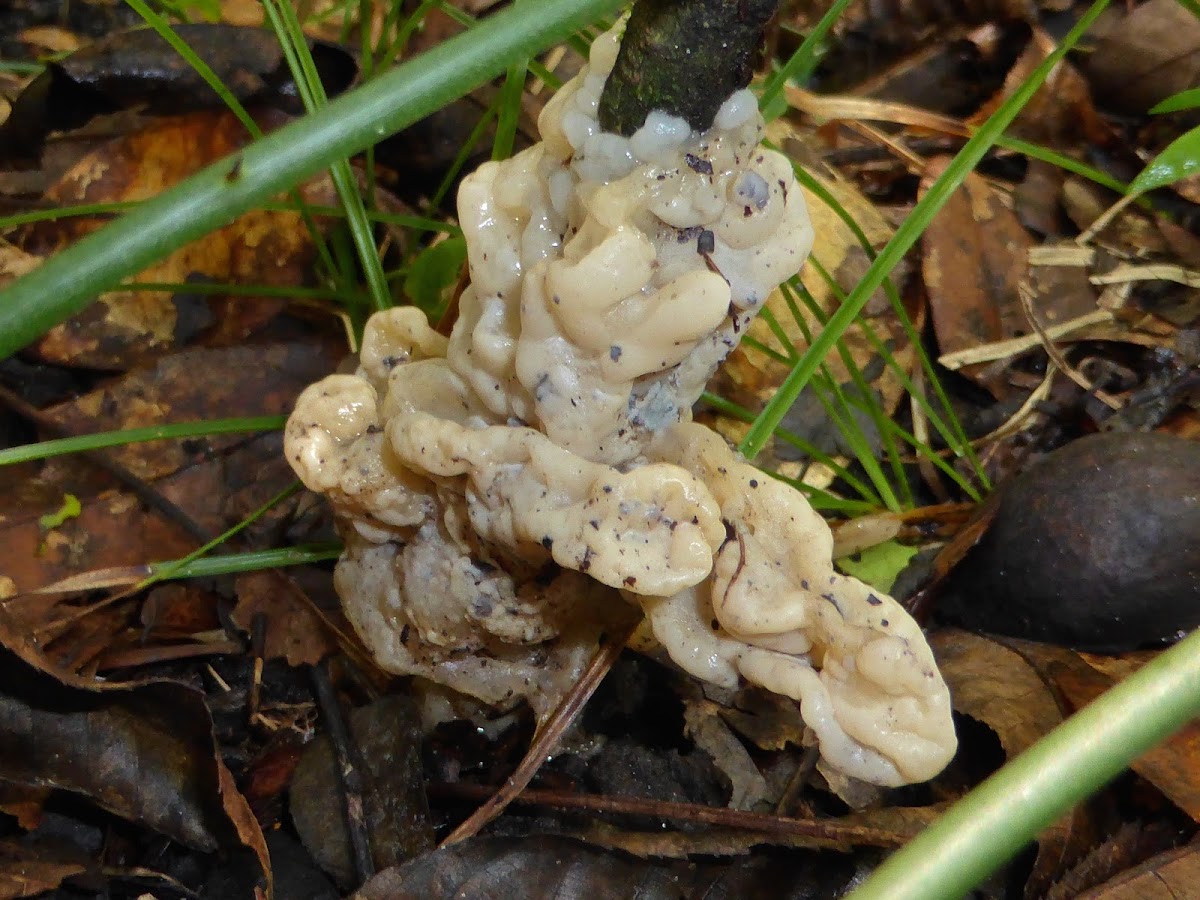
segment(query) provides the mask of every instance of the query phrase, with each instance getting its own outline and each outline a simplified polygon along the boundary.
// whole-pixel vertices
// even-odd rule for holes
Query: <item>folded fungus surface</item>
[[[286,431],[286,454],[307,487],[330,498],[346,547],[334,577],[349,618],[385,669],[425,677],[494,704],[526,699],[542,716],[580,675],[604,630],[643,612],[657,642],[689,673],[720,686],[753,683],[798,700],[827,777],[896,785],[929,779],[944,767],[956,748],[948,695],[920,629],[893,599],[833,570],[829,529],[798,492],[747,464],[715,432],[691,422],[691,406],[773,289],[801,267],[813,240],[805,202],[787,159],[760,146],[762,123],[752,93],[740,90],[723,103],[710,130],[696,133],[682,120],[654,112],[630,139],[602,131],[596,119],[599,97],[619,46],[614,31],[595,42],[588,66],[547,104],[539,123],[543,141],[505,162],[488,162],[464,181],[458,200],[471,274],[452,334],[444,339],[411,307],[377,313],[368,323],[356,374],[331,376],[303,392]]]

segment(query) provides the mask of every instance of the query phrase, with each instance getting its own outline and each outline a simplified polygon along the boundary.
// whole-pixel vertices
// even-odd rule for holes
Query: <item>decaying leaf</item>
[[[38,857],[35,850],[12,841],[2,841],[0,845],[0,900],[11,900],[39,895],[59,887],[66,878],[86,872],[87,868],[85,864],[75,861],[62,861]]]
[[[216,751],[210,718],[202,694],[179,683],[160,681],[124,685],[98,682],[65,674],[52,666],[21,631],[13,631],[7,616],[0,619],[0,684],[0,775],[7,781],[77,794],[116,815],[152,829],[182,843],[204,851],[243,855],[240,864],[251,863],[269,892],[270,870],[262,833]]]
[[[1035,667],[1016,651],[986,638],[953,629],[942,629],[931,635],[930,643],[949,687],[954,709],[984,723],[996,733],[1008,758],[1012,758],[1033,744],[1061,722],[1064,716],[1052,691]],[[1095,839],[1085,811],[1076,809],[1043,831],[1038,838],[1038,855],[1026,889],[1026,897],[1036,896],[1057,878]]]
[[[751,809],[768,799],[768,785],[743,744],[737,738],[721,716],[722,708],[709,700],[693,698],[684,701],[684,716],[687,735],[713,760],[714,764],[731,784],[730,809]]]
[[[355,710],[350,717],[350,729],[356,750],[362,760],[361,783],[362,817],[376,870],[398,865],[434,846],[421,764],[419,713],[409,697],[391,696]],[[354,884],[354,869],[350,838],[342,810],[343,790],[334,753],[328,735],[311,743],[304,752],[291,785],[289,805],[293,821],[303,841],[323,868],[343,884]]]
[[[401,897],[465,897],[500,900],[518,893],[525,900],[591,900],[598,897],[636,897],[640,900],[673,900],[682,896],[704,897],[708,900],[748,900],[755,897],[836,896],[844,889],[855,871],[850,859],[792,852],[785,857],[760,856],[745,860],[697,864],[684,861],[663,862],[640,859],[622,853],[608,852],[566,838],[542,837],[523,839],[475,838],[418,858],[400,867],[380,873],[353,896],[352,900],[394,900]]]
[[[1018,301],[1017,288],[1024,273],[1024,254],[1034,242],[1014,215],[982,177],[971,172],[926,229],[922,238],[923,272],[939,348],[944,354],[1012,338],[1029,330]],[[1008,393],[1008,385],[994,371],[972,366],[965,373],[982,379],[984,385],[999,397]],[[921,183],[925,189],[942,173],[950,160],[943,158],[930,164]]]
[[[306,285],[311,281],[316,254],[310,233],[298,212],[256,209],[176,251],[138,275],[133,281],[179,285],[172,290],[123,289],[108,293],[72,319],[50,330],[34,347],[41,358],[67,365],[122,370],[143,358],[203,338],[211,344],[242,341],[283,310],[284,300],[271,294],[271,288]],[[137,201],[155,196],[211,162],[235,152],[250,139],[243,125],[229,111],[205,111],[154,120],[143,130],[106,141],[74,163],[46,193],[46,201],[55,206]],[[105,217],[71,217],[24,227],[15,242],[26,251],[45,257],[103,226]],[[306,203],[328,206],[334,195],[327,175],[299,189]],[[204,290],[206,285],[264,285],[262,295]],[[277,115],[263,119],[264,129],[280,123]]]
[[[1046,892],[1045,900],[1076,900],[1088,890],[1105,882],[1143,862],[1149,857],[1175,847],[1176,837],[1169,826],[1146,825],[1139,822],[1126,822],[1106,839],[1091,850]]]
[[[1011,133],[1027,140],[1042,142],[1056,146],[1069,146],[1085,139],[1104,144],[1108,135],[1093,105],[1088,84],[1069,61],[1060,61],[1034,95],[1024,106],[1011,127]],[[971,116],[970,123],[979,126],[1007,99],[1025,83],[1033,72],[1058,46],[1054,37],[1041,27],[1034,26],[1029,44],[1007,73],[1002,89]]]
[[[1130,767],[1194,820],[1200,823],[1200,723],[1192,722],[1167,740],[1134,761]],[[1049,667],[1049,674],[1074,708],[1081,708],[1121,680],[1089,664],[1086,656],[1073,654]]]
[[[255,618],[261,615],[265,621],[265,641],[262,650],[265,659],[285,658],[290,666],[313,665],[333,651],[336,645],[326,625],[313,609],[312,602],[294,580],[278,571],[261,571],[238,576],[235,587],[239,601],[232,614],[233,620],[247,632],[251,632]]]
[[[1051,691],[1037,672],[1018,653],[989,639],[956,629],[940,629],[931,635],[931,646],[950,688],[952,701],[956,710],[988,725],[997,735],[1007,755],[1012,757],[1029,747],[1062,721],[1063,715]]]
[[[143,28],[116,32],[51,64],[20,93],[7,120],[0,129],[0,161],[35,161],[49,132],[78,128],[94,117],[137,105],[159,114],[223,107],[223,101],[204,80],[153,28]],[[205,62],[237,100],[246,105],[269,105],[300,113],[295,87],[276,36],[266,29],[204,24],[174,25],[175,34]],[[358,78],[358,62],[345,49],[315,40],[310,45],[326,93],[335,97]]]
[[[71,401],[46,410],[48,415],[68,434],[83,434],[209,419],[277,415],[289,411],[297,395],[313,379],[328,373],[337,364],[339,349],[331,343],[298,341],[217,348],[195,348],[171,354]],[[175,441],[161,441],[123,445],[107,451],[112,459],[140,478],[150,482],[217,454],[248,440],[243,433]]]
[[[1148,0],[1135,6],[1113,6],[1097,24],[1094,35],[1098,42],[1094,50],[1087,55],[1086,71],[1104,105],[1119,112],[1137,115],[1143,114],[1160,101],[1200,82],[1200,22],[1189,9],[1171,0]]]
[[[1195,890],[1200,881],[1200,850],[1193,845],[1164,853],[1094,889],[1078,896],[1080,900],[1178,900],[1195,896]]]

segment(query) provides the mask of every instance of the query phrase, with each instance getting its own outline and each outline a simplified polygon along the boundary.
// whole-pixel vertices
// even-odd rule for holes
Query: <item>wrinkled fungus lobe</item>
[[[468,246],[470,277],[450,339],[433,332],[419,311],[403,307],[376,314],[368,323],[356,374],[331,376],[303,392],[287,428],[287,456],[308,487],[330,498],[346,547],[334,579],[350,620],[386,669],[425,677],[494,704],[526,699],[543,716],[579,676],[603,631],[642,609],[655,638],[679,666],[700,679],[731,687],[747,681],[798,700],[827,777],[896,785],[929,779],[944,767],[956,748],[947,691],[920,630],[893,599],[833,570],[830,530],[799,493],[748,465],[715,432],[691,422],[691,406],[773,289],[800,268],[813,242],[805,201],[786,158],[760,147],[762,124],[753,95],[743,89],[726,100],[709,131],[696,133],[682,120],[654,112],[630,139],[601,131],[595,113],[618,47],[612,31],[593,45],[589,65],[548,104],[539,121],[543,142],[504,162],[488,162],[463,182],[458,211]]]

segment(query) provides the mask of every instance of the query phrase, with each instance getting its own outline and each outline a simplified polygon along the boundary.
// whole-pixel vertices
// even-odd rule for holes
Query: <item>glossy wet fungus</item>
[[[728,687],[748,681],[798,700],[827,777],[896,785],[929,779],[943,768],[956,749],[948,693],[920,630],[893,599],[833,570],[829,529],[798,492],[748,465],[715,432],[691,422],[691,407],[775,286],[800,269],[814,236],[789,160],[760,146],[762,123],[753,94],[739,89],[721,104],[711,128],[697,133],[683,120],[654,111],[629,138],[602,130],[596,118],[601,90],[617,55],[618,35],[611,31],[593,44],[589,65],[548,103],[539,122],[543,141],[507,161],[486,163],[464,181],[458,199],[471,272],[452,334],[443,339],[411,308],[392,309],[369,320],[357,373],[331,376],[304,392],[286,430],[287,455],[306,485],[330,498],[346,548],[334,578],[350,619],[385,669],[425,677],[495,704],[527,699],[542,716],[583,671],[603,629],[641,607],[654,637],[678,665],[697,677]]]

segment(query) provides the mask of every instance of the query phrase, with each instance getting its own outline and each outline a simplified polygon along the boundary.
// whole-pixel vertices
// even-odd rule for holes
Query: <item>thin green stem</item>
[[[251,136],[256,139],[262,137],[262,131],[240,102],[208,64],[179,36],[167,20],[149,7],[143,0],[125,0],[126,4],[134,10],[166,42],[173,48],[187,64],[193,68],[235,116]]]
[[[5,60],[0,60],[0,71],[13,73],[19,75],[35,75],[41,72],[45,67],[42,63]]]
[[[128,282],[120,286],[121,290],[141,292],[161,292],[203,295],[218,295],[335,301],[343,300],[347,297],[344,293],[332,288],[314,288],[273,285],[220,283],[212,282]]]
[[[776,438],[793,447],[810,459],[828,467],[836,477],[860,494],[875,510],[884,507],[883,501],[867,484],[856,477],[835,459],[804,439],[784,428],[778,428],[775,434]],[[753,422],[756,418],[754,413],[738,404],[706,391],[702,396],[702,401],[708,406],[720,413],[747,423]],[[802,490],[808,492],[812,488],[802,484]]]
[[[783,90],[787,83],[792,80],[803,81],[813,72],[820,58],[820,48],[830,31],[854,0],[836,0],[809,33],[785,64],[770,76],[764,83],[759,105],[768,121],[777,117],[787,108],[782,99]]]
[[[845,304],[830,318],[829,322],[785,380],[743,440],[741,450],[749,459],[758,454],[803,388],[844,331],[859,314],[873,293],[916,242],[936,213],[978,163],[1059,63],[1108,5],[1109,0],[1096,0],[1059,45],[1035,70],[1031,75],[967,142],[954,160],[917,203],[907,219],[896,232],[849,295]]]
[[[499,95],[497,95],[481,116],[460,148],[454,160],[444,176],[430,204],[431,208],[436,209],[450,192],[459,174],[465,166],[485,132],[497,114],[499,106]]]
[[[65,218],[89,216],[114,216],[135,209],[145,202],[140,201],[120,201],[49,208],[0,217],[0,230],[41,222],[52,222]],[[376,210],[368,210],[367,215],[372,222],[421,231],[461,235],[461,229],[455,224],[427,217],[389,213]],[[339,207],[315,206],[288,201],[265,201],[257,206],[265,211],[284,212],[306,212],[312,216],[341,219],[346,217],[345,210]]]
[[[927,380],[945,415],[945,420],[934,411],[924,393],[915,389],[907,373],[900,366],[893,366],[894,371],[923,410],[948,447],[971,464],[976,477],[985,488],[989,486],[986,474],[951,404],[932,361],[924,351],[920,336],[908,315],[901,298],[890,278],[884,277],[882,288],[907,339],[917,355],[925,372]],[[798,180],[819,198],[842,220],[855,236],[867,257],[874,262],[878,256],[866,234],[845,208],[821,183],[798,166],[795,170]],[[868,337],[878,348],[882,345],[868,319],[859,317],[858,321]],[[843,304],[848,299],[840,286],[832,278],[828,283]]]
[[[891,511],[899,512],[902,505],[876,458],[871,442],[851,408],[846,392],[823,361],[808,386],[825,411],[827,417],[839,431],[846,445],[875,487],[884,505]],[[897,449],[882,425],[888,418],[875,404],[871,409],[865,410],[875,425],[881,441],[888,446],[888,453],[898,474],[897,481],[901,486],[909,506],[913,505]],[[789,283],[784,283],[781,287],[790,312],[806,344],[812,344],[812,332],[789,293]],[[838,347],[848,372],[856,372],[857,367],[840,341]],[[855,384],[868,404],[873,393],[860,375]],[[799,358],[799,351],[792,345],[793,355],[788,362],[793,365]],[[775,316],[765,309],[762,315],[769,315],[772,322]],[[783,340],[790,345],[785,333]],[[815,301],[809,296],[811,302],[815,309]]]
[[[367,285],[369,295],[376,310],[384,310],[393,305],[362,196],[348,158],[343,157],[330,162],[330,175],[345,211],[350,232]],[[328,105],[328,99],[293,5],[279,0],[265,0],[264,9],[277,35],[306,110],[311,114]],[[343,282],[352,281],[344,275]]]
[[[891,419],[874,399],[876,393],[868,382],[849,349],[840,339],[836,346],[840,359],[861,401],[859,408],[866,413],[879,436],[883,450],[888,459],[894,481],[903,498],[903,506],[909,508],[916,504],[902,463],[900,451],[886,426]],[[801,288],[800,293],[811,313],[823,327],[826,323],[826,317],[816,301],[797,279],[793,279]],[[791,295],[792,284],[788,282],[780,286],[788,302],[789,309],[798,325],[806,331],[805,323]],[[824,277],[833,280],[814,255],[810,257],[809,263]],[[836,385],[840,402],[847,402],[840,385]],[[867,322],[860,317],[859,326],[865,328]],[[880,491],[886,501],[890,488],[887,493]],[[898,512],[900,507],[888,506]]]
[[[225,434],[263,432],[283,429],[288,417],[280,415],[239,418],[231,418],[185,423],[166,424],[57,439],[0,450],[0,466],[20,463],[80,452],[156,440],[202,437]]]
[[[171,578],[178,579],[198,577],[208,577],[315,563],[338,559],[342,550],[341,544],[321,543],[317,544],[200,558],[177,567],[178,560],[153,563],[148,566],[152,576],[166,569],[172,570]]]
[[[140,591],[160,581],[180,577],[179,573],[189,565],[206,556],[214,549],[235,536],[264,515],[271,509],[289,497],[299,492],[303,486],[299,481],[295,481],[248,515],[232,527],[182,558],[171,563],[159,564],[133,589]]]

